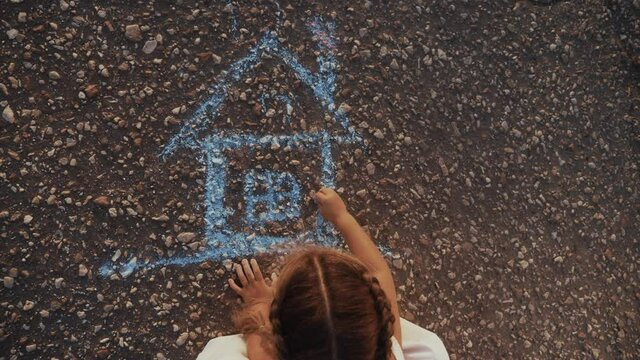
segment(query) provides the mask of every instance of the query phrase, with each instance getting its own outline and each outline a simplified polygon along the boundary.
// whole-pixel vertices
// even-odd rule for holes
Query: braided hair
[[[279,314],[279,305],[275,299],[272,303],[270,310],[270,320],[272,327],[273,344],[279,359],[287,359],[287,351],[282,333],[280,320],[278,316]]]
[[[287,263],[279,279],[275,298],[271,306],[270,315],[273,343],[279,358],[290,360],[306,359],[359,360],[388,360],[391,353],[391,341],[394,319],[389,302],[377,278],[373,276],[364,264],[352,256],[327,249],[312,248],[295,256]]]
[[[395,320],[394,316],[391,311],[391,306],[377,278],[373,276],[370,272],[366,271],[362,275],[363,279],[368,285],[370,289],[371,295],[374,299],[375,308],[379,319],[380,319],[379,324],[378,339],[375,360],[387,360],[391,346],[391,338],[393,335],[393,324]]]

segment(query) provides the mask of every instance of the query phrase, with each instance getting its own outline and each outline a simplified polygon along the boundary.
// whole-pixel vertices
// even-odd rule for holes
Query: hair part
[[[313,261],[318,275],[319,285],[326,311],[327,326],[330,333],[334,333],[334,326],[331,313],[331,306],[327,292],[327,287],[324,280],[324,276],[323,271],[317,257],[313,257]],[[337,346],[335,336],[330,336],[331,341],[332,359],[337,359]]]
[[[270,317],[275,348],[281,359],[387,360],[390,354],[394,319],[389,302],[378,281],[363,263],[353,256],[328,249],[312,248],[292,256],[285,266],[278,281],[275,298],[271,307]]]

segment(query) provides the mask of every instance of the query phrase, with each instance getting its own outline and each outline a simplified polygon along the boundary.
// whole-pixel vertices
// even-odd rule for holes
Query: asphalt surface
[[[164,147],[211,94],[217,80],[269,32],[310,71],[318,74],[319,38],[312,31],[314,20],[335,25],[336,101],[365,143],[333,147],[337,187],[355,215],[388,253],[398,284],[402,316],[439,334],[454,359],[636,359],[640,357],[639,225],[640,221],[639,1],[386,1],[309,3],[257,1],[98,2],[1,0],[0,13],[0,268],[5,284],[0,289],[0,359],[193,359],[211,337],[234,332],[230,315],[240,302],[225,285],[234,256],[184,266],[142,267],[129,274],[113,271],[101,276],[101,265],[136,258],[137,264],[148,264],[158,259],[197,254],[207,247],[204,212],[206,169],[192,150],[180,149],[166,160],[158,157]],[[335,127],[299,74],[274,57],[267,56],[233,88],[212,130],[241,133],[298,133]],[[308,194],[322,183],[319,155],[295,150],[283,154],[265,150],[229,153],[231,167],[225,205],[243,210],[242,171],[249,167],[275,168],[295,173],[302,184],[299,221],[269,226],[261,234],[293,234],[314,226],[316,208]],[[290,119],[282,101],[258,107],[262,94],[295,94]],[[270,272],[277,271],[285,255],[270,253],[255,256]],[[230,220],[234,231],[249,232],[238,216]]]

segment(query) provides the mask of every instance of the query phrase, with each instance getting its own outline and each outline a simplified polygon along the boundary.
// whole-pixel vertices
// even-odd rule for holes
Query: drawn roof
[[[186,147],[196,149],[202,145],[198,137],[219,115],[219,109],[226,99],[232,86],[241,80],[245,74],[255,68],[261,61],[264,54],[268,54],[282,62],[295,72],[302,82],[308,86],[323,110],[329,114],[346,132],[346,136],[332,136],[337,142],[345,143],[362,142],[362,138],[351,126],[347,115],[342,108],[336,106],[334,96],[336,88],[336,77],[335,73],[336,61],[335,53],[336,49],[333,33],[333,24],[323,22],[319,19],[315,19],[309,26],[321,54],[317,59],[319,69],[315,74],[306,68],[293,53],[282,44],[273,32],[266,32],[255,46],[249,50],[248,55],[232,64],[229,68],[218,77],[216,83],[210,89],[212,95],[198,107],[193,116],[189,118],[177,134],[168,141],[160,155],[164,159],[181,147]]]

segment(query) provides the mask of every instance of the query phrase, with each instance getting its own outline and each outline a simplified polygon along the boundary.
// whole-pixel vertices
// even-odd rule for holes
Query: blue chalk
[[[295,177],[290,173],[286,172],[264,171],[250,170],[246,172],[244,183],[245,213],[246,224],[255,229],[272,222],[280,222],[297,219],[300,215],[300,185]],[[264,187],[264,193],[256,193],[255,188],[259,186]],[[264,206],[264,211],[258,214],[256,209],[259,204]]]
[[[215,84],[209,89],[209,96],[185,122],[178,132],[167,141],[159,156],[165,160],[181,147],[197,152],[197,159],[206,166],[206,176],[204,205],[205,235],[207,239],[205,250],[197,253],[143,261],[134,256],[119,264],[106,263],[100,269],[100,274],[105,277],[115,272],[125,277],[138,270],[174,265],[183,266],[209,260],[245,256],[264,251],[277,251],[277,245],[287,243],[306,243],[310,241],[325,246],[336,246],[338,242],[335,230],[318,213],[315,229],[293,236],[278,236],[238,233],[233,231],[229,224],[229,218],[236,215],[234,209],[225,206],[225,192],[227,187],[229,162],[225,153],[242,148],[267,149],[274,151],[285,148],[319,152],[321,159],[321,183],[327,187],[336,187],[335,167],[332,151],[335,144],[341,145],[352,144],[364,145],[363,139],[351,125],[348,115],[335,103],[337,62],[336,53],[335,25],[318,17],[308,24],[319,53],[317,59],[318,71],[314,73],[304,66],[294,54],[280,42],[275,33],[266,31],[256,45],[248,51],[247,55],[232,64],[216,78]],[[206,136],[202,135],[218,118],[220,108],[227,99],[229,91],[258,65],[266,54],[289,67],[309,89],[319,107],[339,125],[339,130],[266,135],[262,136],[231,131],[214,131]],[[244,178],[245,224],[257,230],[272,222],[293,222],[300,217],[301,185],[293,173],[268,170],[246,169]],[[293,94],[277,94],[265,96],[258,98],[265,112],[267,97],[272,101],[278,101],[286,105],[285,123],[290,123],[293,107]],[[282,19],[282,13],[276,1],[278,20],[277,31]],[[265,192],[256,192],[256,186],[265,186]],[[265,211],[259,212],[257,207],[262,207]]]

